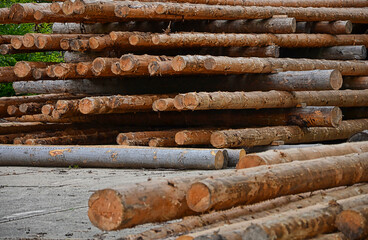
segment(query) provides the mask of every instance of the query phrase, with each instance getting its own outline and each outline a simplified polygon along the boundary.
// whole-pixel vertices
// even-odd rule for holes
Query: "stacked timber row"
[[[17,94],[40,94],[29,97],[0,98],[0,115],[12,129],[36,122],[38,127],[12,132],[4,129],[0,138],[1,143],[32,144],[112,144],[159,147],[197,146],[222,148],[235,147],[247,147],[345,140],[355,133],[368,129],[368,78],[367,45],[368,3],[362,0],[346,1],[337,0],[321,1],[274,0],[237,2],[219,1],[112,1],[66,0],[61,2],[16,4],[0,10],[0,23],[54,23],[52,34],[28,33],[23,36],[3,35],[0,39],[0,54],[12,54],[30,52],[63,51],[65,61],[61,63],[45,62],[17,62],[15,66],[0,68],[0,83],[11,82]],[[48,130],[51,126],[59,127],[58,132]]]

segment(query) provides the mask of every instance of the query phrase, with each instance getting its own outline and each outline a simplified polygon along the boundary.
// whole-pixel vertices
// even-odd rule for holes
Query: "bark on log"
[[[13,38],[19,37],[19,35],[18,35],[1,35],[0,38],[0,44],[11,44],[12,37]]]
[[[237,171],[233,176],[227,177],[221,177],[213,179],[209,178],[192,184],[186,195],[187,203],[190,209],[197,212],[204,212],[211,209],[228,209],[237,205],[254,203],[281,196],[341,186],[352,185],[356,183],[367,181],[368,177],[364,172],[367,171],[368,165],[364,159],[368,158],[368,153],[354,154],[323,158],[309,161],[288,163],[261,167],[256,171],[250,169]],[[266,192],[262,184],[265,182],[272,182],[272,185],[268,184]],[[347,176],[343,178],[338,177],[342,175]],[[293,176],[298,176],[298,178],[292,177]]]
[[[368,75],[368,64],[363,61],[348,61],[326,60],[298,59],[291,59],[287,58],[283,59],[267,58],[241,58],[219,57],[191,56],[178,56],[173,59],[173,69],[177,71],[191,73],[195,68],[198,73],[215,74],[233,74],[256,73],[269,73],[277,71],[304,71],[320,69],[321,70],[336,69],[340,71],[342,75]]]
[[[14,133],[16,134],[0,135],[0,144],[12,144],[14,139],[19,138],[17,137],[21,137],[25,135],[24,133]]]
[[[237,147],[246,146],[248,147],[260,145],[269,145],[275,141],[282,141],[287,144],[292,143],[305,143],[327,141],[332,140],[347,139],[352,135],[368,128],[368,119],[360,119],[358,120],[350,120],[342,121],[339,127],[335,128],[321,127],[314,127],[303,129],[296,126],[286,126],[274,127],[254,128],[218,131],[212,134],[211,137],[211,144],[215,147],[219,148],[230,147]]]
[[[112,146],[95,146],[91,147],[65,146],[18,146],[0,145],[0,165],[5,166],[11,166],[66,167],[76,165],[81,167],[138,168],[162,168],[185,169],[220,169],[226,167],[225,151],[215,151],[212,149],[192,149],[166,148],[155,148]],[[31,150],[34,154],[28,155]],[[101,159],[107,160],[101,162]],[[174,207],[177,204],[173,203]],[[172,188],[172,186],[167,187]]]
[[[338,215],[336,219],[336,225],[339,230],[349,239],[355,240],[356,239],[365,239],[368,235],[368,206],[366,205],[362,205],[360,206],[356,206],[358,207],[352,206],[355,208],[345,210]]]
[[[226,211],[219,211],[197,216],[189,216],[181,221],[163,225],[164,226],[148,230],[138,234],[129,235],[123,239],[126,240],[137,240],[160,239],[165,238],[182,233],[197,231],[203,227],[212,228],[216,227],[219,234],[222,234],[222,226],[229,224],[234,225],[240,221],[248,221],[250,220],[268,216],[272,214],[288,211],[294,209],[298,209],[316,204],[327,203],[332,199],[339,200],[367,193],[367,185],[355,185],[350,187],[336,188],[324,191],[313,192],[312,195],[307,194],[287,196],[278,198],[252,205],[235,207]],[[191,239],[189,234],[182,237],[182,238],[187,237]]]
[[[368,76],[360,76],[358,77],[346,77],[344,78],[342,87],[345,89],[368,89]]]
[[[162,131],[153,131],[135,132],[121,133],[117,136],[116,140],[119,145],[134,146],[148,146],[149,143],[151,139],[155,139],[158,138],[162,139],[166,138],[170,138],[174,139],[175,135],[179,130],[164,130]]]
[[[37,62],[30,62],[20,61],[22,62],[17,62],[14,67],[14,72],[16,76],[25,80],[28,79],[34,79],[32,74],[34,69],[39,68],[45,68],[51,65],[53,65],[56,63]]]
[[[149,140],[148,145],[150,147],[173,147],[178,146],[175,142],[174,136],[170,136],[172,137],[162,138],[154,138]]]
[[[31,23],[35,23],[38,21],[34,19],[34,15],[35,11],[40,10],[47,10],[49,9],[51,4],[49,3],[25,3],[21,4],[17,3],[18,4],[13,4],[10,8],[10,10],[9,19],[13,20],[13,21],[25,23],[29,22]]]
[[[177,109],[196,110],[223,109],[249,109],[253,108],[257,109],[266,108],[284,108],[297,107],[305,104],[309,106],[332,106],[349,107],[368,106],[368,102],[367,98],[368,90],[339,90],[331,91],[300,91],[290,92],[280,91],[258,92],[214,92],[208,93],[204,92],[192,93],[188,93],[181,95],[177,95],[175,98],[182,96],[184,101],[180,102],[176,98],[174,104]]]
[[[250,19],[265,19],[270,18],[275,15],[286,15],[289,17],[293,17],[298,21],[332,21],[344,19],[348,19],[354,23],[366,23],[368,18],[368,12],[366,12],[364,8],[351,8],[339,9],[339,11],[333,8],[301,8],[279,7],[252,7],[230,6],[215,6],[204,4],[191,4],[169,3],[151,3],[131,2],[128,1],[124,2],[115,2],[115,9],[115,15],[125,20],[136,19],[134,20],[147,19],[147,15],[153,20],[172,20],[183,19],[188,20],[192,19],[201,20],[206,19],[227,20]],[[110,3],[112,7],[114,4]]]
[[[217,130],[183,130],[185,131],[180,131],[175,134],[175,142],[179,145],[209,145],[210,143],[210,138],[212,133],[216,131]]]
[[[368,152],[368,142],[360,142],[356,143],[346,143],[335,145],[326,145],[303,148],[294,148],[283,150],[271,150],[264,152],[248,154],[239,159],[239,163],[237,165],[237,169],[247,168],[254,167],[262,165],[271,165],[290,162],[295,161],[299,161],[310,160],[325,157],[346,155],[347,154],[357,153]]]
[[[321,234],[314,238],[309,238],[312,240],[349,240],[340,232],[336,232],[338,233],[325,234]]]
[[[38,122],[29,122],[25,123],[13,122],[6,122],[4,123],[0,123],[0,134],[13,134],[21,132],[24,133],[29,132],[42,131],[53,130],[64,129],[71,125],[69,124],[46,124]]]
[[[281,57],[298,58],[326,59],[329,60],[365,60],[367,57],[367,50],[365,46],[359,45],[361,46],[338,46],[322,48],[317,48],[295,49],[281,49]]]
[[[44,104],[45,103],[36,103],[33,102],[29,103],[24,103],[19,105],[19,111],[24,115],[28,115],[37,114],[41,113],[41,109]]]
[[[121,113],[133,111],[152,110],[152,105],[155,100],[162,98],[166,98],[171,96],[165,95],[140,95],[122,96],[116,95],[118,96],[102,97],[91,97],[82,99],[79,104],[79,109],[81,113],[86,114],[96,114],[117,113]]]
[[[20,78],[14,73],[14,67],[0,67],[0,81],[1,83],[14,82],[24,80]]]
[[[296,27],[296,33],[320,33],[336,35],[345,34],[349,34],[352,32],[353,26],[351,22],[349,21],[334,21],[330,22],[326,21],[322,21],[320,22],[297,22]]]

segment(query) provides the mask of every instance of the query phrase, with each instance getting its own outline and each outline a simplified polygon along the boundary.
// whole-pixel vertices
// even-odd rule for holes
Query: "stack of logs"
[[[345,1],[339,0],[297,1],[293,0],[241,1],[206,0],[116,1],[67,0],[59,2],[14,4],[9,8],[0,9],[0,23],[53,23],[53,34],[28,33],[23,36],[2,35],[0,39],[1,54],[12,54],[29,52],[64,51],[64,63],[41,62],[17,62],[14,67],[0,67],[0,83],[11,82],[17,94],[40,94],[33,96],[19,96],[0,99],[0,115],[4,120],[1,131],[0,142],[20,144],[113,144],[136,146],[167,147],[179,146],[228,148],[318,142],[347,139],[353,134],[368,128],[368,71],[367,50],[368,2],[364,0]]]

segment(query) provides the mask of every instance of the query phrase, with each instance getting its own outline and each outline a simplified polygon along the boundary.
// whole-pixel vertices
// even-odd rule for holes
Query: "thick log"
[[[35,11],[40,10],[47,10],[49,9],[51,4],[49,3],[25,3],[21,4],[17,3],[18,4],[13,4],[10,9],[9,19],[20,22],[24,23],[31,22],[37,22],[34,17],[34,15]]]
[[[91,97],[82,99],[79,104],[79,109],[81,113],[86,114],[95,114],[118,113],[123,113],[133,111],[142,111],[152,110],[152,105],[155,100],[162,98],[166,98],[171,96],[165,95],[140,95],[122,96],[116,95],[118,96],[102,97]]]
[[[283,7],[328,7],[332,8],[335,7],[339,8],[354,7],[354,8],[359,7],[368,7],[368,4],[363,0],[355,0],[351,1],[335,0],[331,1],[319,0],[310,0],[299,2],[301,1],[287,0],[280,1],[278,0],[260,0],[236,1],[212,0],[179,0],[181,1],[175,0],[161,0],[158,2],[164,2],[187,3],[200,4],[221,5],[244,6],[258,6],[262,7],[266,6]],[[157,0],[141,0],[141,2],[157,2]]]
[[[354,23],[367,23],[368,15],[364,8],[346,8],[337,10],[333,8],[301,8],[279,7],[252,7],[230,6],[216,6],[204,4],[191,4],[169,3],[149,3],[131,2],[127,1],[125,2],[115,2],[115,14],[116,16],[127,20],[134,19],[147,19],[147,15],[153,20],[176,20],[180,19],[193,20],[205,20],[209,19],[224,20],[253,19],[265,19],[273,17],[275,15],[286,15],[294,18],[298,21],[332,21],[344,19],[348,19]],[[113,6],[114,4],[110,2],[109,6]],[[97,14],[91,13],[91,17]],[[91,4],[91,6],[95,6],[98,4]],[[108,4],[104,3],[106,7]]]
[[[344,34],[349,34],[352,32],[353,26],[351,22],[349,21],[334,21],[330,22],[326,21],[323,21],[319,22],[297,22],[296,27],[296,32],[299,33],[322,33],[335,35]]]
[[[357,143],[346,143],[335,145],[326,145],[303,148],[294,148],[282,150],[271,150],[264,152],[248,154],[240,158],[236,168],[238,169],[253,167],[264,165],[270,165],[290,162],[295,161],[299,161],[310,160],[325,157],[346,155],[347,154],[357,153],[368,152],[368,142],[359,142]]]
[[[1,145],[0,161],[0,165],[5,166],[31,166],[66,167],[76,165],[84,167],[142,168],[162,168],[185,169],[219,169],[224,168],[227,160],[224,151],[215,151],[211,149],[150,148],[138,147],[108,146],[79,147],[77,146],[15,146]],[[28,151],[34,153],[29,156]],[[106,161],[101,161],[101,159],[106,159]]]
[[[339,127],[335,128],[323,127],[313,127],[302,129],[296,126],[265,127],[263,128],[252,128],[220,131],[216,132],[211,135],[211,144],[215,147],[219,148],[228,147],[235,147],[248,146],[248,147],[260,145],[269,145],[276,141],[282,141],[287,144],[292,143],[303,143],[327,141],[332,140],[347,139],[354,134],[367,129],[368,119],[360,119],[358,120],[350,120],[342,121]]]
[[[178,56],[173,59],[173,69],[176,71],[190,73],[194,72],[194,68],[198,73],[215,74],[233,74],[256,73],[269,73],[277,71],[299,71],[336,69],[340,71],[342,75],[368,75],[368,64],[364,61],[348,61],[326,60],[298,59],[291,59],[287,58],[283,59],[277,58],[257,58],[253,57],[249,58],[237,58],[225,57],[187,56]]]
[[[368,206],[366,205],[361,205],[357,207],[355,206],[351,206],[355,208],[345,210],[338,215],[336,219],[336,225],[339,230],[349,239],[355,240],[356,239],[365,239],[368,235]]]
[[[351,185],[357,183],[367,181],[368,176],[364,173],[368,167],[364,160],[368,155],[368,153],[363,153],[315,159],[317,160],[287,163],[261,167],[256,171],[250,169],[237,171],[233,176],[215,178],[213,179],[209,178],[192,184],[186,195],[187,203],[189,208],[197,212],[204,212],[211,209],[228,209],[237,205],[254,203],[281,196],[341,186]],[[272,185],[267,184],[267,190],[261,185],[265,182],[272,182]],[[291,178],[291,176],[298,176],[298,178]],[[341,174],[347,177],[341,178]]]
[[[166,130],[162,131],[153,131],[135,132],[121,133],[117,136],[116,140],[119,145],[134,146],[144,146],[145,144],[147,147],[151,139],[156,139],[158,138],[163,139],[165,138],[170,139],[168,138],[174,139],[175,135],[179,130]]]
[[[45,68],[51,65],[53,65],[56,63],[37,62],[30,62],[20,61],[22,62],[17,62],[14,67],[14,72],[16,76],[25,80],[28,79],[34,79],[32,74],[34,69],[41,68]]]
[[[150,34],[144,33],[137,33],[131,37],[139,40],[130,40],[130,44],[137,47],[173,48],[182,47],[254,47],[276,45],[281,47],[292,48],[319,47],[344,46],[349,45],[361,45],[368,46],[368,37],[363,35],[355,34],[344,35],[314,34],[253,34],[231,33],[207,33],[193,32],[191,33],[178,33],[160,34],[154,33]]]
[[[316,204],[327,203],[332,199],[339,200],[367,193],[367,186],[358,184],[350,187],[336,188],[324,191],[319,191],[311,193],[302,194],[298,196],[286,196],[278,198],[252,205],[235,207],[226,211],[221,211],[213,212],[197,216],[189,216],[178,222],[166,224],[164,226],[151,229],[141,233],[129,235],[123,239],[128,240],[135,240],[139,239],[143,240],[154,239],[160,239],[183,233],[198,231],[204,227],[212,229],[217,228],[215,232],[222,233],[222,229],[225,229],[227,224],[235,225],[240,221],[247,221],[291,210],[295,210]],[[187,234],[178,239],[184,239],[190,236],[194,234]]]
[[[215,55],[219,56],[240,57],[273,57],[278,58],[280,54],[280,47],[275,45],[271,45],[273,46],[257,47],[241,47],[219,48],[201,48],[200,51],[200,55]]]
[[[304,58],[320,59],[337,60],[365,60],[367,56],[367,50],[365,46],[359,45],[361,46],[338,46],[323,48],[318,48],[296,49],[281,49],[281,57]]]
[[[183,130],[185,131],[180,131],[175,134],[175,142],[179,145],[209,145],[210,143],[210,138],[212,133],[216,131],[217,130]]]
[[[14,36],[13,38],[12,36],[11,43],[12,47],[15,49],[19,49],[24,46],[23,43],[23,41],[24,37],[22,36]]]
[[[14,67],[0,67],[0,81],[1,83],[14,82],[23,80],[23,79],[18,77],[14,72]]]
[[[368,76],[360,76],[358,77],[346,77],[344,78],[342,87],[345,89],[368,89]]]
[[[334,106],[349,107],[368,106],[368,102],[367,98],[368,90],[339,90],[331,91],[300,91],[290,92],[280,91],[258,92],[214,92],[208,93],[204,92],[192,93],[188,93],[176,96],[174,101],[175,107],[179,109],[196,110],[223,109],[249,109],[253,108],[257,109],[266,108],[282,108],[297,107],[304,104],[310,106]]]
[[[113,76],[115,75],[112,71],[111,69],[113,64],[119,61],[119,58],[96,58],[92,63],[91,69],[93,74],[96,76],[101,77],[109,76]]]
[[[337,229],[334,225],[336,217],[342,210],[350,208],[354,206],[367,204],[368,196],[366,195],[363,195],[341,200],[327,204],[319,204],[303,209],[295,211],[295,216],[291,211],[284,214],[277,215],[269,218],[260,219],[260,222],[250,226],[248,228],[237,233],[245,238],[253,237],[256,239],[273,239],[277,236],[278,239],[304,239],[317,236],[318,234],[329,233]],[[306,229],[304,224],[316,226],[315,228],[308,228]]]
[[[80,111],[79,110],[79,104],[80,100],[79,99],[77,100],[61,100],[57,101],[55,105],[55,109],[52,113],[52,117],[56,119],[60,119],[61,118],[77,116],[81,115]]]

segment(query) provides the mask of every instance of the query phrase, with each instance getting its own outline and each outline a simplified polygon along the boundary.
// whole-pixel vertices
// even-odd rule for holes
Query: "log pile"
[[[116,137],[118,144],[163,147],[183,146],[242,147],[318,142],[347,139],[352,135],[368,128],[368,95],[367,84],[368,68],[367,55],[368,37],[366,33],[368,21],[367,2],[355,0],[350,2],[337,0],[321,1],[255,1],[239,2],[217,1],[111,1],[67,0],[60,2],[15,4],[9,8],[1,9],[0,24],[54,22],[52,34],[28,33],[23,36],[11,35],[1,35],[1,54],[11,54],[29,52],[63,51],[65,62],[61,63],[29,62],[19,62],[13,67],[0,67],[0,82],[12,82],[16,94],[38,94],[35,100],[18,97],[0,98],[0,116],[10,122],[40,122],[50,124],[83,124],[88,131],[104,132],[117,130],[120,134],[100,142],[87,138],[84,142],[63,134],[58,136],[34,134],[35,141],[17,141],[23,144],[95,144],[114,143]],[[4,143],[12,143],[12,137],[3,135]]]

